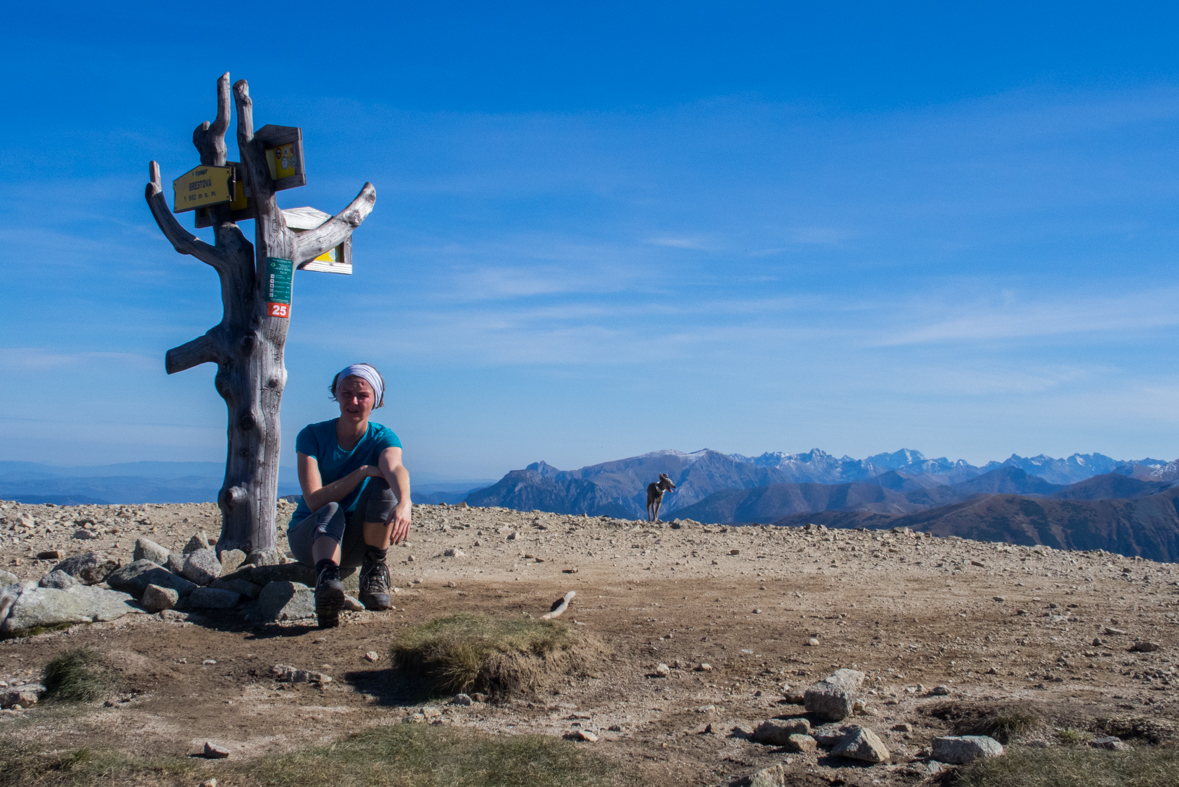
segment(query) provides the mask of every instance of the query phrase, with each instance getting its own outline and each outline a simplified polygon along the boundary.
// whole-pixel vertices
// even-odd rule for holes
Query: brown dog
[[[658,482],[649,483],[647,490],[647,513],[649,522],[658,521],[658,516],[664,493],[669,490],[673,490],[677,487],[670,480],[667,474],[660,474]]]

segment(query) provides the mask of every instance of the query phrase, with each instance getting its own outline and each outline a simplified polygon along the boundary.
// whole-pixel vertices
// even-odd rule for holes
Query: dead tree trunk
[[[375,202],[375,188],[368,182],[348,207],[316,229],[297,234],[289,230],[278,206],[264,149],[254,138],[253,107],[245,79],[232,86],[238,117],[237,137],[240,159],[255,209],[255,242],[251,244],[231,218],[229,204],[210,206],[216,243],[209,245],[182,228],[166,204],[158,164],[152,160],[145,198],[160,229],[179,253],[191,255],[211,266],[220,277],[224,319],[202,336],[166,353],[166,370],[169,375],[210,361],[219,365],[214,384],[228,408],[228,448],[225,479],[217,500],[223,517],[217,552],[235,548],[246,552],[251,562],[261,565],[279,562],[275,525],[280,443],[279,410],[286,377],[282,356],[290,318],[268,316],[266,286],[268,257],[292,261],[295,268],[342,244],[369,214]],[[227,163],[226,133],[230,115],[230,85],[228,72],[218,80],[218,113],[214,123],[204,122],[193,132],[202,165],[224,167]]]

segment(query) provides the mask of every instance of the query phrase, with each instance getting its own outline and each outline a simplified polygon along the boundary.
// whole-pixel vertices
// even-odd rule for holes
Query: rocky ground
[[[389,550],[396,609],[385,613],[348,612],[341,628],[322,632],[306,621],[253,626],[231,612],[139,613],[62,631],[0,641],[0,681],[12,686],[37,678],[44,663],[63,649],[92,644],[123,664],[130,683],[119,698],[67,715],[45,707],[1,711],[0,733],[63,748],[102,744],[137,753],[193,754],[210,741],[239,758],[328,740],[370,725],[396,723],[409,716],[506,735],[528,732],[562,736],[585,729],[599,740],[580,744],[641,768],[653,784],[722,785],[777,764],[795,784],[914,784],[930,777],[928,748],[935,737],[952,733],[957,719],[1006,702],[1027,701],[1054,719],[1039,735],[1041,745],[1056,745],[1065,730],[1119,731],[1132,746],[1174,740],[1179,710],[1174,698],[1179,592],[1175,567],[1098,552],[1065,552],[897,532],[647,523],[494,509],[416,506],[410,542]],[[501,703],[415,705],[398,693],[388,667],[388,647],[404,627],[461,610],[538,616],[570,589],[578,594],[562,618],[599,638],[611,651],[592,675],[542,695]],[[218,533],[220,516],[214,505],[43,506],[0,503],[0,568],[23,580],[38,580],[60,560],[38,554],[94,552],[126,565],[141,535],[178,553],[196,532]],[[802,715],[797,694],[841,668],[865,672],[863,711],[850,721],[874,731],[891,754],[888,763],[872,765],[755,742],[753,732],[765,720]],[[323,672],[334,679],[326,684],[276,682],[270,668],[278,664]],[[283,503],[279,519],[285,524],[294,506]]]

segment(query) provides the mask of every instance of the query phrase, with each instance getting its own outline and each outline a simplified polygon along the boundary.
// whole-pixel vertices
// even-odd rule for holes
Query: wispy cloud
[[[1179,297],[1179,288],[1170,287],[1129,294],[1105,296],[1051,297],[1014,299],[1008,291],[1000,303],[944,303],[933,306],[912,304],[919,315],[916,321],[925,323],[915,327],[889,331],[875,345],[887,346],[1025,339],[1080,334],[1127,332],[1168,327],[1179,325],[1179,312],[1174,305]]]
[[[158,369],[163,366],[159,358],[135,353],[115,352],[63,352],[41,348],[17,347],[15,348],[0,348],[0,369],[15,373],[28,373],[54,370],[73,369],[95,363],[112,364],[141,369]]]
[[[670,236],[666,235],[646,238],[643,243],[656,246],[679,249],[704,251],[717,249],[717,244],[700,237],[686,236]]]

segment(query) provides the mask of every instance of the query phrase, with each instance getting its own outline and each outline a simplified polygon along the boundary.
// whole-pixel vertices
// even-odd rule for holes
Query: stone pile
[[[0,570],[0,635],[10,636],[79,623],[113,620],[129,613],[176,611],[229,612],[258,623],[314,619],[314,570],[295,562],[262,567],[245,564],[246,555],[238,550],[215,551],[204,534],[197,534],[178,555],[145,537],[136,541],[131,563],[123,565],[90,552],[59,561],[40,581],[18,581],[15,575]],[[352,596],[347,599],[348,610],[364,609]]]
[[[818,753],[822,748],[830,755],[873,765],[889,762],[892,755],[880,737],[866,725],[844,722],[855,713],[868,712],[860,692],[866,674],[857,670],[841,669],[821,681],[807,688],[802,697],[807,714],[803,716],[770,719],[760,724],[751,735],[751,740],[759,744],[783,747],[789,753],[803,754]],[[946,736],[933,740],[929,758],[930,772],[936,772],[944,765],[963,765],[980,758],[1000,756],[1003,752],[1003,746],[989,736]],[[740,782],[745,787],[781,787],[787,784],[788,774],[783,765],[776,765],[751,775]],[[912,728],[907,725],[897,725],[893,728]]]

